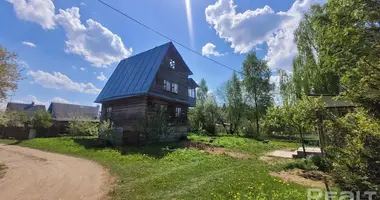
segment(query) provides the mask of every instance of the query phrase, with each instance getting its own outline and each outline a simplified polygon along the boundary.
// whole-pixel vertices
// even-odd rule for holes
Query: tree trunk
[[[257,90],[256,85],[254,88],[255,92],[254,97],[255,95],[255,107],[256,123],[256,127],[257,135],[260,135],[259,119],[258,107],[257,98]]]
[[[304,142],[303,131],[300,132],[301,143],[303,150],[303,154],[304,158],[307,158],[305,146]]]

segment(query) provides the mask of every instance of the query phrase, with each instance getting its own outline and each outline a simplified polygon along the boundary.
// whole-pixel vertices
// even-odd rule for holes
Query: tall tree
[[[225,109],[222,109],[223,112],[218,115],[219,122],[221,122],[227,133],[232,135],[237,133],[239,126],[240,126],[244,111],[244,105],[242,91],[241,87],[241,83],[236,73],[234,71],[232,78],[223,85],[218,89],[218,96],[224,101]],[[230,125],[228,127],[227,121]]]
[[[270,83],[270,79],[271,73],[267,64],[265,60],[258,59],[255,52],[248,54],[246,59],[243,64],[243,71],[244,85],[252,103],[254,104],[255,110],[256,130],[259,135],[260,133],[260,126],[259,121],[261,117],[265,112],[268,107],[272,104],[272,97],[271,92],[274,88],[273,84]],[[259,108],[261,108],[261,114]]]
[[[297,45],[298,54],[293,63],[293,67],[294,79],[296,86],[298,97],[302,93],[309,94],[309,93],[332,94],[338,93],[339,87],[339,76],[335,70],[326,70],[327,63],[325,61],[320,55],[321,50],[324,48],[322,42],[324,38],[324,31],[319,27],[324,25],[320,23],[320,19],[324,16],[323,7],[319,5],[313,5],[308,13],[305,14],[303,19],[300,23],[294,34]]]
[[[21,70],[18,63],[18,58],[16,54],[8,51],[0,45],[0,100],[6,99],[8,90],[9,91],[16,90],[18,81],[21,79]]]
[[[197,102],[202,104],[206,101],[208,92],[208,87],[205,79],[203,77],[199,83],[199,87],[197,89]]]

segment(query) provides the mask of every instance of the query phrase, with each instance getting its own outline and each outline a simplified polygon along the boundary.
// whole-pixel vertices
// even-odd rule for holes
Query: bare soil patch
[[[69,199],[92,200],[100,199],[102,200],[107,198],[107,194],[112,184],[112,180],[107,170],[94,162],[88,160],[57,154],[16,146],[4,145],[0,145],[0,162],[5,164],[8,168],[6,174],[0,180],[0,194],[1,198],[11,200],[15,199],[41,200],[60,199],[64,200]]]
[[[306,185],[313,188],[318,188],[325,189],[324,176],[328,177],[327,178],[328,183],[330,186],[332,182],[330,177],[322,172],[316,171],[307,171],[298,169],[294,169],[294,170],[283,171],[279,172],[271,172],[270,174],[271,176],[278,177],[287,182],[293,182],[302,185]]]
[[[215,147],[205,143],[189,141],[185,141],[185,147],[201,150],[202,152],[206,152],[210,154],[217,155],[225,154],[231,157],[237,158],[244,159],[252,158],[253,156],[249,154],[246,154],[238,152],[234,152],[226,148],[220,147]]]

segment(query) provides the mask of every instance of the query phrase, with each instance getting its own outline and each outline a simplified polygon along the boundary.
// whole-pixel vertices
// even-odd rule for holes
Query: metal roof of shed
[[[149,89],[160,66],[167,52],[172,45],[177,52],[174,45],[170,42],[154,48],[136,55],[123,60],[120,62],[95,101],[97,103],[116,99],[125,98],[146,94],[148,94]],[[192,73],[189,68],[185,65],[185,66],[191,75]]]

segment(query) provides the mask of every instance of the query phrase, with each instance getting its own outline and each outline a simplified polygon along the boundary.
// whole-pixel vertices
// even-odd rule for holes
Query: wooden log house
[[[153,109],[159,107],[164,107],[171,122],[172,130],[171,135],[165,139],[177,139],[187,135],[187,113],[189,107],[194,107],[196,103],[195,89],[199,86],[189,76],[193,74],[173,44],[169,42],[121,61],[105,85],[95,102],[102,103],[101,120],[110,119],[116,128],[122,129],[125,144],[138,144],[142,142],[141,135],[139,130],[144,124],[143,120],[148,119],[150,115],[154,115]]]

